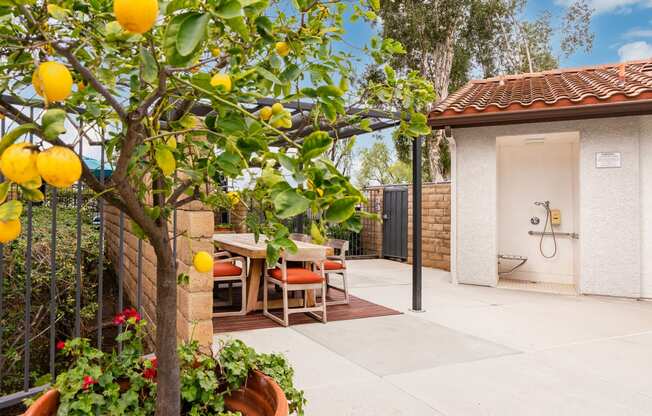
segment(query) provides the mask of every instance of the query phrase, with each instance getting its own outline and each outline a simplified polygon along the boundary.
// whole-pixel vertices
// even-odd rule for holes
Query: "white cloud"
[[[643,41],[636,41],[634,42],[628,43],[621,46],[618,50],[618,54],[621,61],[626,61],[642,59],[646,59],[652,57],[652,45],[647,42]]]
[[[641,38],[652,37],[652,29],[648,29],[634,28],[636,29],[631,29],[624,33],[622,37],[629,38]]]
[[[631,7],[635,6],[652,7],[652,0],[588,0],[588,2],[595,10],[596,14],[613,12],[622,13],[627,13],[631,12]],[[572,3],[575,0],[555,0],[555,3],[566,6]]]

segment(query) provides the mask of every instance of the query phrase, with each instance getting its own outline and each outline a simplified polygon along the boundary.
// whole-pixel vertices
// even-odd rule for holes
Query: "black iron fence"
[[[20,412],[19,404],[25,399],[44,390],[54,381],[61,364],[57,358],[57,343],[73,337],[87,337],[100,349],[109,350],[116,346],[115,337],[121,329],[112,325],[112,318],[129,300],[124,297],[124,260],[125,216],[120,214],[118,253],[115,270],[106,253],[105,207],[102,200],[79,183],[70,189],[42,188],[46,198],[42,203],[25,202],[24,212],[21,217],[22,229],[20,238],[6,244],[0,244],[0,414],[15,414]],[[70,142],[81,156],[93,156],[99,159],[99,166],[105,167],[104,131],[84,130],[84,126],[73,126],[72,131],[77,131],[76,137]],[[131,299],[135,307],[142,310],[142,241],[138,241],[136,299]],[[2,136],[16,125],[4,118],[0,124]],[[39,119],[39,109],[26,109],[32,118]],[[28,140],[38,146],[43,145],[37,137],[29,135]],[[98,171],[99,181],[105,182],[105,168]],[[176,236],[176,211],[173,220],[174,232]]]
[[[347,253],[347,257],[352,258],[375,258],[380,256],[381,242],[382,235],[381,228],[381,222],[370,218],[362,218],[362,231],[356,232],[348,230],[336,225],[330,226],[327,231],[328,237],[338,239],[349,241],[349,249]],[[312,213],[307,213],[287,220],[285,224],[292,233],[298,233],[305,234],[309,233],[310,223],[312,220]],[[382,204],[379,198],[380,193],[373,190],[365,189],[366,202],[357,207],[358,210],[362,210],[380,215],[382,212]]]

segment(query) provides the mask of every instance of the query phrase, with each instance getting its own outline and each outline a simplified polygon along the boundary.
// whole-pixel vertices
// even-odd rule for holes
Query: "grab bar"
[[[555,232],[554,234],[555,236],[564,237],[569,237],[572,239],[579,239],[579,234],[574,232],[568,233],[570,232]],[[528,233],[530,235],[536,235],[540,236],[541,235],[550,236],[554,235],[550,232],[546,232],[536,231],[529,230]]]

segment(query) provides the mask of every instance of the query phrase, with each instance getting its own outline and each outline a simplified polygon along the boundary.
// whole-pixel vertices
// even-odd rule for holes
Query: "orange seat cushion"
[[[299,284],[322,283],[323,279],[321,275],[310,270],[301,268],[287,268],[287,283],[292,284]],[[282,272],[280,268],[277,268],[269,270],[269,275],[278,280],[283,280]]]
[[[336,270],[345,269],[346,267],[345,265],[338,261],[325,261],[324,264],[324,269],[327,270]]]
[[[237,276],[241,275],[242,271],[241,267],[239,267],[229,262],[214,262],[213,275],[215,277],[220,277]]]

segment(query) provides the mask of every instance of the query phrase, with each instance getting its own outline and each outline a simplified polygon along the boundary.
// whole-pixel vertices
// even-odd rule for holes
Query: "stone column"
[[[206,251],[212,255],[214,251],[213,240],[214,216],[212,211],[199,202],[196,201],[177,210],[177,251],[178,273],[186,273],[189,277],[189,283],[178,285],[178,316],[177,328],[179,340],[195,339],[204,347],[210,347],[213,340],[213,326],[212,322],[213,304],[213,279],[212,272],[204,273],[197,272],[192,265],[193,255],[199,251]]]

